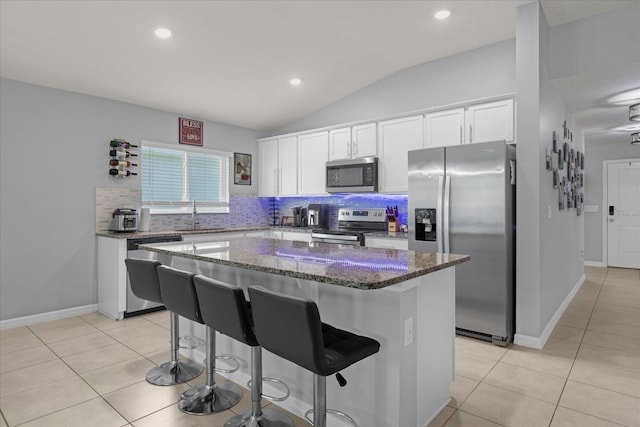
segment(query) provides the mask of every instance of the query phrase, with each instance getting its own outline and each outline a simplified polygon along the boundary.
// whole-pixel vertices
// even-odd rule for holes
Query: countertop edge
[[[288,277],[307,280],[334,285],[366,290],[372,290],[381,289],[418,277],[451,267],[470,260],[470,255],[447,254],[460,257],[449,261],[443,262],[436,265],[417,271],[400,275],[394,278],[378,281],[364,283],[344,278],[329,277],[304,273],[288,270],[262,266],[242,262],[205,257],[194,254],[183,253],[177,254],[173,251],[165,250],[161,248],[156,248],[152,246],[142,245],[141,249],[167,255],[176,256],[189,259],[228,266],[242,268],[255,271],[275,274]]]

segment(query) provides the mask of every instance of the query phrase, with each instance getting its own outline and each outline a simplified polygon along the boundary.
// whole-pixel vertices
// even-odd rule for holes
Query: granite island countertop
[[[193,243],[164,243],[141,245],[140,249],[148,250],[157,253],[252,270],[335,285],[364,289],[379,289],[396,284],[468,261],[470,257],[466,255],[411,251],[365,247],[253,237],[242,238],[218,241]]]

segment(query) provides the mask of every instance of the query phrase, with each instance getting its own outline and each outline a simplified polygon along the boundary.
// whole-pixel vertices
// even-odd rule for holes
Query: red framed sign
[[[184,144],[200,146],[203,146],[203,122],[186,118],[179,117],[179,143]]]

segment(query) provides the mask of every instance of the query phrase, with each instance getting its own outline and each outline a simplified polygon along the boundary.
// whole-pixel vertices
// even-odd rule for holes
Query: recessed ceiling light
[[[451,13],[449,10],[443,10],[436,12],[434,15],[435,18],[439,20],[443,20],[449,17]]]
[[[172,36],[172,32],[168,29],[163,27],[159,28],[157,28],[154,32],[157,37],[163,39],[167,39],[171,37]]]
[[[298,86],[302,83],[302,79],[298,78],[291,78],[293,79],[289,80],[289,84],[292,86]]]

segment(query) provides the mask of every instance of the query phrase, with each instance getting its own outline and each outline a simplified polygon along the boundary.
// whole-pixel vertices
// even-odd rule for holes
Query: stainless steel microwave
[[[362,192],[378,192],[378,157],[367,157],[365,158],[330,161],[326,163],[326,192],[331,193]]]

